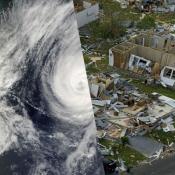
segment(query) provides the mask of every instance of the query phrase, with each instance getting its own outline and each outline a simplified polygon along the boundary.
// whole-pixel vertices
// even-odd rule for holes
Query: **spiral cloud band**
[[[88,86],[78,32],[73,7],[73,2],[68,0],[13,0],[9,8],[1,13],[0,26],[0,173],[9,175],[13,174],[22,175],[94,175],[103,174],[103,170],[100,162],[96,147],[96,132]]]

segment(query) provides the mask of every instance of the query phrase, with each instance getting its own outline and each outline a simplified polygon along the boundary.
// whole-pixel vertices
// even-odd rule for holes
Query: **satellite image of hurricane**
[[[89,91],[77,27],[73,5],[73,1],[65,0],[14,0],[1,11],[0,24],[0,175],[99,175],[103,175],[103,170],[96,146],[96,131]]]

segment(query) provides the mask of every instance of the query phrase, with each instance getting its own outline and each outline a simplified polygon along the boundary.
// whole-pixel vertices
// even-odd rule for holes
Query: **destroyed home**
[[[164,35],[151,32],[152,33],[144,33],[127,41],[117,45],[113,47],[109,50],[109,64],[110,66],[114,66],[118,68],[125,69],[141,74],[143,74],[147,73],[157,79],[158,78],[166,85],[170,86],[174,86],[175,80],[175,40],[168,34],[164,34]]]
[[[126,79],[121,77],[118,73],[112,72],[108,72],[106,73],[100,73],[92,74],[88,76],[90,90],[95,118],[97,130],[97,138],[109,141],[109,143],[117,143],[120,145],[122,142],[123,138],[128,137],[129,141],[128,149],[133,149],[137,152],[141,153],[145,157],[149,159],[156,159],[162,154],[163,150],[163,144],[160,143],[147,137],[147,133],[150,133],[154,130],[162,130],[166,133],[175,131],[174,124],[175,104],[175,100],[157,93],[153,93],[151,98],[147,95],[142,93],[133,85]],[[101,142],[100,151],[103,156],[112,156],[113,154],[110,145],[107,150]],[[143,147],[146,145],[150,145],[150,147],[146,149]],[[148,60],[148,66],[150,63]]]
[[[175,100],[171,99],[171,98],[154,93],[152,94],[156,100],[152,100],[144,94],[140,94],[135,87],[129,84],[126,80],[122,80],[117,74],[108,74],[106,75],[101,73],[95,76],[89,76],[89,83],[92,100],[93,107],[96,120],[97,129],[100,135],[106,136],[112,139],[120,138],[125,136],[126,132],[131,135],[138,135],[136,134],[142,135],[143,131],[148,131],[157,126],[157,124],[163,122],[167,124],[172,128],[172,123],[166,123],[168,117],[174,112],[175,104]]]
[[[97,131],[98,148],[104,159],[116,161],[119,167],[117,168],[121,171],[126,171],[127,167],[134,167],[134,166],[152,162],[153,160],[164,157],[168,151],[174,149],[175,137],[175,94],[171,95],[171,89],[173,88],[175,81],[175,46],[174,25],[157,23],[157,28],[153,31],[143,31],[132,29],[134,28],[128,29],[128,33],[122,41],[118,41],[112,42],[106,50],[117,43],[121,43],[113,47],[109,51],[109,57],[98,53],[95,48],[90,51],[92,52],[85,52],[87,57],[85,61],[88,72],[88,78],[94,113]],[[124,8],[127,2],[121,1]],[[129,21],[125,27],[129,27]],[[94,47],[94,42],[90,46]],[[86,46],[82,48],[86,51]],[[109,59],[109,66],[108,64],[107,59]],[[108,41],[105,39],[104,43]],[[150,7],[153,8],[154,4]]]
[[[136,80],[143,86],[149,87],[149,85],[157,87],[164,86],[161,88],[169,89],[167,86],[173,87],[175,82],[175,37],[169,33],[168,28],[171,26],[162,26],[155,31],[142,32],[138,36],[137,33],[127,38],[131,38],[113,47],[109,51],[109,65],[107,65],[106,56],[103,56],[94,52],[88,55],[88,60],[86,63],[86,67],[88,71],[88,78],[93,107],[97,130],[97,135],[99,150],[104,158],[113,160],[124,163],[121,165],[134,166],[142,163],[143,160],[148,163],[153,159],[157,159],[165,153],[165,146],[167,150],[174,140],[175,124],[175,103],[174,99],[167,97],[169,95],[156,90],[156,89],[148,93],[140,88],[135,82]],[[122,169],[120,164],[118,169]],[[174,31],[172,26],[172,31]],[[140,153],[142,157],[140,158]]]

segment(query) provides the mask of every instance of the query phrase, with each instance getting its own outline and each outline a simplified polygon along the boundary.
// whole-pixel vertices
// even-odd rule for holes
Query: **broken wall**
[[[169,66],[175,67],[175,55],[174,54],[166,53],[162,56],[162,64],[166,66],[166,65]]]
[[[134,43],[135,44],[147,47],[155,48],[156,49],[169,51],[171,43],[172,43],[169,38],[156,35],[150,34],[142,34],[130,40],[130,42]]]
[[[143,46],[150,47],[153,40],[153,38],[148,34],[142,34],[130,40],[130,42],[134,43],[135,44]]]
[[[118,68],[128,68],[129,59],[131,54],[137,53],[137,49],[135,48],[138,46],[133,46],[133,47],[125,51],[118,50],[116,49],[112,50],[114,57],[114,66]]]
[[[130,55],[133,54],[144,58],[153,62],[153,63],[155,62],[160,64],[160,68],[162,68],[165,66],[170,66],[175,67],[175,54],[165,52],[165,50],[160,50],[148,47],[147,47],[140,45],[134,45],[133,43],[133,47],[127,48],[126,50],[122,49],[121,50],[122,46],[118,46],[112,49],[112,52],[114,56],[114,66],[118,68],[123,68],[127,69],[128,68],[129,58],[130,60]],[[145,45],[147,45],[149,41],[149,39],[147,40],[145,40]],[[160,44],[160,47],[164,45],[162,44]],[[141,38],[136,38],[139,39]],[[133,40],[132,43],[134,42]]]
[[[137,55],[146,59],[150,60],[154,62],[159,62],[160,64],[161,60],[161,59],[163,52],[162,52],[158,50],[153,49],[148,47],[138,46],[137,49],[136,55]]]
[[[169,66],[175,66],[175,55],[173,54],[167,53],[163,51],[157,50],[152,48],[140,46],[138,46],[137,49],[136,55],[137,55],[144,58],[160,64],[161,68],[168,65]]]

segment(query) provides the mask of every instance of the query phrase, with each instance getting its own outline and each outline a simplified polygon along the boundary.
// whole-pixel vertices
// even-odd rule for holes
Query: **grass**
[[[156,13],[158,14],[154,13],[150,15],[153,17],[154,17],[154,19],[158,22],[165,23],[174,24],[175,22],[175,14],[173,13]]]
[[[111,0],[98,0],[99,3],[103,10],[103,14],[105,14],[100,17],[100,20],[92,21],[94,22],[89,23],[86,27],[90,34],[90,38],[86,39],[85,38],[81,38],[81,43],[83,44],[98,43],[99,39],[105,43],[100,44],[99,48],[97,49],[102,53],[107,54],[110,48],[115,45],[115,40],[120,40],[122,36],[126,35],[126,30],[127,28],[123,26],[123,22],[128,22],[129,20],[133,26],[135,21],[139,21],[141,14],[139,13],[135,13],[135,10],[131,8],[125,9],[121,8],[119,3],[115,1]],[[108,39],[110,39],[109,43]]]
[[[172,89],[168,88],[165,88],[160,85],[146,85],[142,82],[144,81],[138,80],[133,80],[131,83],[136,86],[139,90],[149,95],[150,94],[154,92],[156,92],[162,95],[164,95],[171,98],[175,99],[175,93]]]
[[[162,95],[164,95],[173,99],[175,99],[175,91],[170,88],[166,88],[160,85],[145,85],[144,82],[145,78],[144,75],[137,75],[137,76],[131,72],[130,72],[126,70],[121,70],[117,69],[117,73],[118,73],[123,77],[127,79],[131,79],[133,80],[129,83],[131,84],[138,88],[140,91],[148,95],[151,95],[151,93],[156,92]]]
[[[173,142],[175,142],[175,133],[173,132],[165,132],[162,130],[153,130],[152,132],[147,134],[147,136],[158,141],[159,142],[163,143],[163,144],[167,145]]]
[[[100,139],[99,142],[101,144],[107,147],[107,148],[114,147],[115,147],[119,154],[118,155],[114,154],[115,155],[106,156],[107,158],[117,160],[119,156],[122,160],[124,160],[126,165],[129,166],[133,166],[138,165],[138,163],[146,159],[143,155],[129,147],[129,146],[126,145],[124,146],[121,144],[114,141],[115,142],[108,140],[104,139]]]
[[[103,43],[102,41],[100,48],[98,49],[102,52],[101,53],[108,55],[109,51],[109,49],[113,47],[115,44],[116,43],[104,41]]]
[[[87,64],[91,62],[90,57],[86,55],[84,55],[84,60],[85,64]]]
[[[102,60],[101,61],[97,61],[96,63],[97,67],[93,64],[87,67],[86,72],[87,70],[87,74],[100,73],[109,71],[113,71],[111,70],[115,69],[110,66],[108,66],[108,61],[107,56],[106,58],[102,58]],[[85,58],[85,63],[89,62],[88,61],[88,60],[89,59]]]
[[[142,154],[141,154],[133,149],[129,148],[131,147],[126,146],[122,147],[124,146],[120,146],[118,151],[119,151],[121,158],[125,161],[126,165],[132,166],[136,165],[140,162],[146,159],[145,158]]]

